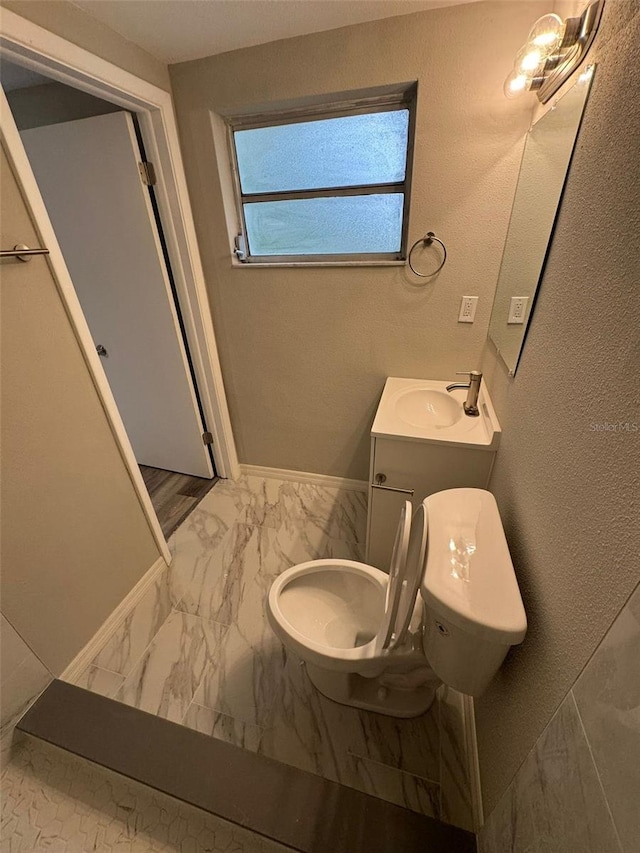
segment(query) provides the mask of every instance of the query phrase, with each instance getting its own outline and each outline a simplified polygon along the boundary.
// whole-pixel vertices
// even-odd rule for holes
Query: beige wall
[[[489,814],[639,579],[640,400],[637,376],[640,369],[638,279],[640,264],[640,178],[637,166],[640,131],[640,9],[636,2],[608,2],[591,57],[598,65],[564,196],[551,251],[516,378],[510,380],[489,349],[483,366],[504,432],[490,487],[496,495],[505,524],[529,619],[529,633],[523,645],[512,653],[488,693],[476,703],[479,746],[486,810]],[[591,425],[637,423],[639,432],[596,431]]]
[[[242,462],[366,479],[371,420],[387,375],[444,378],[480,363],[523,142],[532,111],[530,101],[512,103],[503,99],[502,84],[533,20],[547,8],[541,3],[477,3],[399,17],[254,47],[175,66],[170,68],[189,183],[239,455]],[[219,113],[287,100],[386,85],[419,79],[416,141],[410,234],[412,241],[431,229],[446,242],[450,260],[440,276],[421,286],[401,268],[233,269],[212,136],[210,111]],[[456,323],[462,294],[480,295],[475,325]],[[435,254],[420,261],[427,268],[437,262]]]
[[[45,259],[40,256],[27,265],[11,260],[2,262],[1,298],[2,386],[2,612],[29,647],[54,674],[58,675],[94,634],[107,617],[160,555],[124,464]],[[23,242],[33,246],[40,244],[3,151],[0,240],[3,247]]]
[[[64,38],[108,61],[165,90],[171,89],[166,64],[126,39],[67,0],[2,0],[3,7]]]
[[[7,93],[7,98],[18,129],[22,130],[86,118],[119,111],[120,107],[69,86],[55,82],[16,90]]]

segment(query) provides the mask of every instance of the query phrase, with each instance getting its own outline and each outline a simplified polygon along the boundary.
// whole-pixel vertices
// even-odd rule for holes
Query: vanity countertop
[[[463,406],[467,393],[465,389],[456,389],[447,393],[446,386],[451,383],[444,380],[430,380],[389,377],[386,381],[371,431],[372,436],[401,439],[495,451],[499,444],[501,429],[485,385],[481,386],[478,401],[480,416],[472,417],[465,414]]]

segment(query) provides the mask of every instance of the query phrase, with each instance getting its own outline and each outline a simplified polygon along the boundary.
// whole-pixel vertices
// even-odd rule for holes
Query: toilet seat
[[[412,518],[412,509],[410,501],[405,501],[401,508],[399,521],[392,553],[385,600],[385,610],[378,634],[378,653],[390,648],[395,632],[399,606],[399,595],[406,570]]]
[[[268,615],[272,628],[281,641],[310,663],[333,670],[353,672],[381,659],[402,645],[407,635],[423,570],[426,545],[426,515],[422,506],[417,510],[413,526],[411,503],[406,501],[401,510],[389,575],[373,566],[350,560],[327,559],[306,562],[287,569],[272,584],[268,598]]]
[[[422,502],[411,519],[409,536],[404,564],[400,567],[392,566],[389,578],[388,597],[396,601],[392,633],[385,648],[392,651],[404,643],[411,622],[420,585],[423,577],[428,536],[427,515]],[[407,501],[410,513],[410,505]]]

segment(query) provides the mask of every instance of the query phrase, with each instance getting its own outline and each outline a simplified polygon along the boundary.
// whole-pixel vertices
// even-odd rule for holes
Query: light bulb
[[[528,44],[541,50],[544,57],[551,54],[563,39],[565,28],[565,24],[559,16],[555,14],[547,14],[536,21],[528,37]]]
[[[503,89],[504,93],[507,98],[512,99],[517,97],[529,88],[531,78],[526,74],[514,69],[505,81]]]
[[[515,70],[521,73],[523,72],[529,76],[533,76],[533,72],[545,61],[547,55],[542,49],[531,44],[527,43],[519,52],[516,57],[515,64]]]

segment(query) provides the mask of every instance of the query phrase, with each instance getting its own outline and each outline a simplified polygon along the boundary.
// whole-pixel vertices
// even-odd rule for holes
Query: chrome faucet
[[[463,407],[465,414],[469,416],[479,416],[479,409],[477,403],[482,377],[482,373],[475,370],[468,372],[457,372],[457,375],[469,375],[469,383],[453,383],[445,387],[448,393],[456,389],[467,389],[468,391]]]

